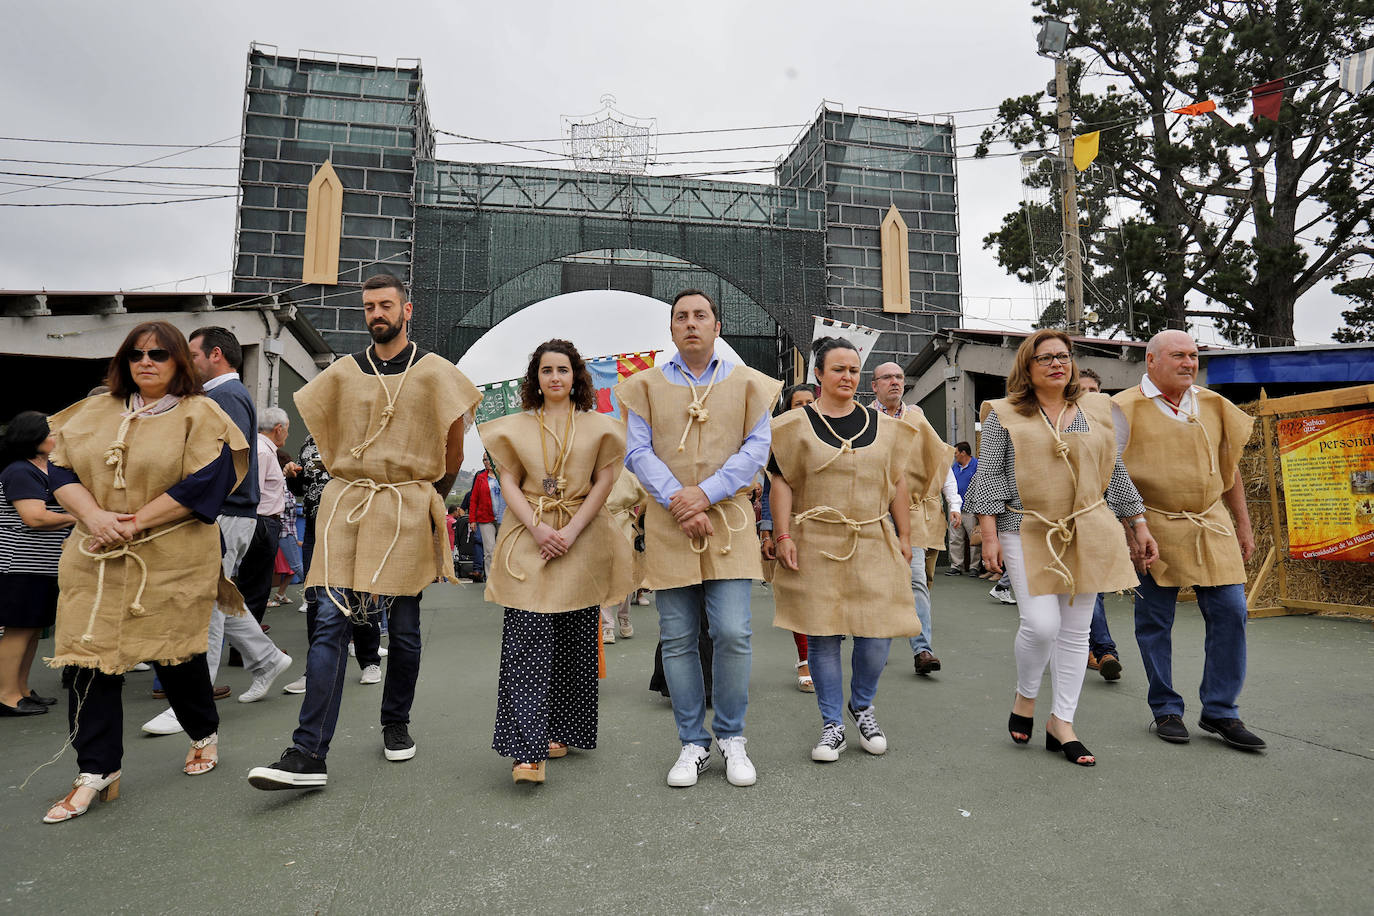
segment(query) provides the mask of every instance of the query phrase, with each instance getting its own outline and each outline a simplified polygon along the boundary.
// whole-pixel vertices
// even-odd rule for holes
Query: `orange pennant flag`
[[[1212,112],[1216,110],[1217,106],[1213,100],[1208,100],[1203,102],[1192,104],[1171,110],[1175,113],[1192,116],[1198,116]]]

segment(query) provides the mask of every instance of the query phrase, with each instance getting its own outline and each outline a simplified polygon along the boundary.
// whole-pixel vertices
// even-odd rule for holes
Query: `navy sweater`
[[[225,500],[221,510],[222,515],[256,518],[260,494],[256,443],[257,439],[257,415],[255,405],[246,387],[238,379],[232,379],[206,392],[229,416],[239,428],[249,445],[249,469],[243,481]]]

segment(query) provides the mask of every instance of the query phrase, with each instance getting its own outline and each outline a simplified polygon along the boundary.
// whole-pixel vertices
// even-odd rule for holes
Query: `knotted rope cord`
[[[127,409],[123,416],[114,440],[104,453],[105,465],[114,467],[113,488],[119,490],[127,489],[124,473],[125,460],[128,446],[126,440],[132,421],[161,404],[161,399],[147,403],[136,409],[132,407],[132,395],[126,403]]]
[[[395,495],[397,504],[396,521],[393,536],[369,583],[375,584],[399,538],[404,504],[399,487],[411,485],[432,485],[432,481],[412,480],[394,483],[377,482],[368,478],[362,478],[357,480],[348,480],[336,496],[327,518],[323,536],[324,564],[324,588],[332,603],[347,617],[352,617],[349,609],[339,601],[329,583],[330,567],[329,533],[340,502],[345,494],[356,486],[368,490],[355,506],[345,515],[345,522],[357,526],[370,511],[375,495],[386,489]]]
[[[1076,529],[1072,524],[1076,518],[1105,504],[1105,497],[1058,520],[1051,520],[1033,510],[1023,508],[1018,510],[1007,507],[1008,511],[1031,516],[1047,526],[1045,537],[1046,546],[1052,561],[1045,568],[1063,580],[1068,590],[1071,603],[1076,595],[1076,580],[1072,572],[1063,561],[1063,554],[1075,536]],[[1054,448],[1055,454],[1064,460],[1068,468],[1076,496],[1079,482],[1077,472],[1070,460],[1071,449],[1061,436],[1060,424],[1069,404],[1067,400],[1052,423],[1042,405],[1040,411],[1050,429],[1055,443]],[[1055,544],[1056,536],[1061,540],[1057,548]]]
[[[373,348],[369,347],[365,352],[369,365],[382,388],[386,401],[378,428],[361,443],[351,448],[350,453],[354,459],[360,459],[363,453],[380,435],[387,427],[395,411],[395,404],[405,384],[410,369],[418,352],[418,347],[412,344],[412,349],[405,368],[401,374],[400,380],[394,395],[386,384],[372,357]]]
[[[1209,462],[1209,474],[1218,474],[1216,452],[1205,424],[1199,418],[1197,412],[1197,399],[1195,395],[1193,408],[1186,416],[1187,422],[1199,428],[1202,432],[1207,451]]]
[[[542,407],[535,412],[540,426],[540,435],[541,455],[546,479],[554,478],[556,493],[561,494],[567,489],[567,478],[562,474],[575,437],[576,428],[574,418],[576,411],[569,404],[569,413],[564,432],[564,439],[560,439],[556,432],[545,423],[545,413]],[[549,467],[544,436],[545,429],[553,437],[558,448],[553,469]]]
[[[76,541],[78,551],[84,556],[95,561],[97,565],[97,580],[96,593],[81,642],[90,643],[94,639],[93,629],[103,598],[106,565],[108,561],[121,558],[134,560],[140,571],[140,583],[129,609],[134,617],[146,616],[141,601],[147,580],[147,566],[144,560],[130,548],[151,541],[196,521],[193,516],[179,522],[130,541],[102,550],[90,550],[86,544],[90,532],[80,532],[80,539]]]
[[[807,521],[816,521],[826,524],[843,525],[848,528],[850,535],[849,551],[843,556],[837,556],[825,550],[819,551],[827,558],[841,562],[849,561],[856,551],[863,527],[880,522],[887,517],[886,513],[871,519],[858,521],[849,518],[837,509],[827,505],[818,505],[793,516],[794,525],[798,526]]]
[[[863,412],[864,424],[858,433],[848,439],[841,437],[831,425],[825,415],[816,408],[814,402],[806,407],[812,410],[821,420],[826,429],[841,443],[837,452],[815,470],[816,474],[824,470],[832,463],[843,455],[854,451],[853,442],[862,437],[869,427],[871,418],[869,411],[861,406],[857,408]]]
[[[683,369],[682,374],[686,380],[691,391],[692,399],[686,410],[689,415],[677,448],[678,453],[684,451],[687,434],[691,429],[694,421],[704,424],[709,418],[709,412],[705,406],[705,401],[709,396],[718,378],[721,363],[718,359],[709,382],[704,392],[698,396],[696,387],[689,370]]]
[[[1196,526],[1196,539],[1195,543],[1196,557],[1199,567],[1204,563],[1203,550],[1204,531],[1229,537],[1234,533],[1230,528],[1204,517],[1218,505],[1219,500],[1214,500],[1212,504],[1200,512],[1195,513],[1187,510],[1172,511],[1146,506],[1146,511],[1156,513],[1170,520],[1176,520],[1185,519]]]
[[[1017,510],[1007,506],[1007,511],[1033,517],[1047,526],[1045,538],[1047,549],[1053,561],[1044,568],[1061,578],[1067,587],[1071,603],[1076,595],[1076,580],[1071,571],[1063,561],[1063,553],[1074,538],[1076,530],[1072,523],[1079,517],[1105,504],[1105,498],[1100,498],[1095,502],[1082,508],[1057,521],[1049,519],[1034,510],[1024,508]],[[1054,541],[1055,535],[1061,539],[1060,545],[1056,548]]]
[[[584,502],[584,498],[573,498],[551,497],[541,495],[530,505],[533,513],[533,520],[536,527],[543,522],[544,512],[556,512],[560,528],[570,522],[576,509]],[[524,525],[518,524],[511,538],[507,542],[506,555],[504,561],[504,567],[508,575],[519,582],[526,581],[526,575],[511,568],[511,559],[516,543],[521,536],[530,530]]]
[[[720,550],[721,555],[727,555],[732,551],[733,534],[748,528],[752,520],[741,507],[732,500],[726,500],[709,506],[706,511],[716,510],[726,531],[726,543]],[[689,545],[695,554],[704,554],[709,549],[709,537],[698,538],[694,537],[689,540]],[[731,526],[723,508],[727,505],[733,507],[738,511],[743,521],[740,526]]]

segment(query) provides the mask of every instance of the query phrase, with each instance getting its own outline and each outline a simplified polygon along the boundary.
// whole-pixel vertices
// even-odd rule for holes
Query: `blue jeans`
[[[1105,615],[1103,593],[1098,593],[1089,630],[1089,644],[1091,654],[1100,659],[1104,655],[1109,654],[1118,656],[1117,647],[1111,636]]]
[[[293,533],[279,537],[278,546],[287,564],[291,568],[293,577],[289,582],[303,581],[304,577],[303,567],[302,546],[296,539]]]
[[[1205,657],[1200,692],[1203,716],[1210,718],[1238,718],[1236,702],[1243,686],[1246,670],[1246,630],[1247,614],[1243,585],[1235,584],[1209,587],[1196,585],[1195,590],[1205,627]],[[1148,702],[1156,717],[1167,715],[1184,715],[1184,701],[1172,686],[1172,626],[1174,621],[1178,588],[1158,586],[1147,572],[1142,576],[1135,604],[1135,632],[1149,686]]]
[[[808,659],[823,722],[827,724],[842,724],[843,688],[843,675],[841,653],[842,636],[808,636]],[[887,662],[891,642],[889,638],[853,637],[851,663],[850,704],[855,709],[862,709],[873,704],[879,679]]]
[[[931,600],[926,575],[924,550],[914,549],[910,565],[911,573],[911,583],[914,596],[916,614],[921,625],[922,633],[918,636],[909,638],[909,643],[914,656],[923,651],[932,651],[930,637],[932,628],[931,617]]]
[[[681,743],[709,747],[711,735],[705,729],[705,690],[698,649],[701,614],[706,613],[713,647],[713,733],[718,740],[743,734],[752,657],[751,649],[750,592],[753,580],[745,579],[708,580],[700,584],[656,591],[659,618],[663,665]]]
[[[294,747],[311,757],[325,759],[336,727],[344,680],[348,666],[347,645],[354,635],[353,621],[345,616],[321,587],[319,607],[307,657],[306,690],[299,716],[299,724],[292,737]],[[390,646],[384,682],[380,721],[382,725],[408,723],[420,666],[421,642],[419,622],[420,596],[395,596],[390,601]],[[339,601],[353,610],[360,607],[363,597],[350,589],[334,589]],[[368,616],[378,613],[374,607]]]

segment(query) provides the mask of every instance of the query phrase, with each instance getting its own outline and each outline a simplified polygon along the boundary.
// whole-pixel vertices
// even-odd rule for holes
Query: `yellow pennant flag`
[[[1098,157],[1100,130],[1074,137],[1073,156],[1073,162],[1078,171],[1084,171]]]

